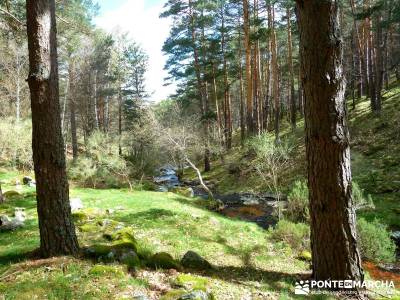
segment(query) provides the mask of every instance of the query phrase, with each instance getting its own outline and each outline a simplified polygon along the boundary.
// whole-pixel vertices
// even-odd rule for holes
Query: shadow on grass
[[[157,222],[158,219],[162,219],[163,223],[165,223],[167,217],[168,218],[174,217],[177,215],[172,211],[171,210],[152,208],[154,209],[150,209],[136,213],[125,214],[121,215],[116,215],[114,218],[116,221],[130,223],[134,222],[136,223],[141,222],[139,223],[146,222],[153,222],[151,223]],[[171,218],[171,222],[173,219],[174,223],[176,220]]]
[[[10,253],[0,256],[0,266],[6,266],[12,264],[21,262],[33,258],[33,251],[25,251],[27,252],[14,253]]]

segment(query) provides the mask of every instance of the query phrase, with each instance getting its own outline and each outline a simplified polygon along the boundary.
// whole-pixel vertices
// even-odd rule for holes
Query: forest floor
[[[203,199],[190,198],[167,192],[131,191],[124,189],[95,189],[71,188],[71,197],[79,197],[83,201],[86,217],[76,222],[79,241],[82,248],[108,242],[100,225],[105,219],[132,228],[141,251],[149,253],[168,252],[178,261],[189,250],[195,251],[210,262],[215,267],[207,271],[153,269],[148,267],[139,268],[134,275],[124,265],[117,263],[103,263],[93,259],[64,257],[41,260],[33,259],[29,254],[39,246],[39,237],[34,188],[24,187],[20,194],[0,206],[0,214],[12,215],[16,206],[25,208],[28,218],[24,227],[9,233],[0,233],[0,299],[58,299],[131,299],[135,296],[145,295],[151,299],[178,299],[183,293],[195,289],[207,290],[217,299],[297,299],[302,297],[293,295],[295,282],[310,275],[310,264],[298,258],[298,254],[284,243],[272,241],[270,232],[261,228],[254,223],[233,219],[208,210]],[[400,142],[400,86],[385,93],[382,117],[372,115],[365,99],[358,99],[356,110],[349,109],[352,141],[352,166],[354,178],[365,191],[371,194],[376,206],[374,211],[365,213],[366,219],[378,218],[393,229],[400,229]],[[213,162],[213,170],[204,177],[215,184],[219,192],[250,191],[265,191],[266,187],[252,167],[251,153],[238,147],[225,156],[224,166],[220,160]],[[282,128],[282,138],[290,139],[294,146],[294,158],[282,173],[281,191],[287,193],[295,179],[304,178],[305,170],[303,132],[303,122],[299,121],[295,134],[291,134],[288,126]],[[7,170],[0,170],[0,179],[4,182],[3,191],[15,189],[15,179],[25,175]],[[327,296],[310,296],[306,299],[331,299]],[[194,174],[188,173],[186,178],[193,178]],[[234,174],[229,170],[241,170]],[[375,294],[374,298],[381,298]]]
[[[118,190],[72,189],[72,197],[79,197],[84,203],[83,213],[86,217],[76,222],[79,241],[82,248],[101,243],[108,243],[105,238],[99,221],[110,220],[126,227],[132,227],[140,250],[148,253],[169,252],[177,261],[189,250],[195,251],[214,265],[212,270],[196,271],[184,269],[174,270],[153,269],[146,267],[140,268],[133,276],[125,266],[118,263],[103,263],[91,259],[65,257],[37,260],[31,258],[30,254],[39,244],[36,204],[33,188],[24,188],[20,195],[13,198],[0,206],[0,214],[12,215],[15,207],[25,207],[28,218],[25,227],[9,233],[0,233],[0,298],[13,299],[130,299],[134,296],[146,295],[151,299],[176,299],[185,292],[195,289],[207,290],[217,299],[297,299],[294,293],[295,281],[310,275],[310,264],[298,258],[298,254],[283,243],[270,240],[270,232],[261,228],[255,224],[225,217],[204,208],[204,200],[196,198],[188,198],[171,193],[159,192]],[[0,173],[0,178],[7,183],[3,187],[5,191],[13,188],[12,181],[19,175],[15,173]],[[311,296],[306,299],[334,299],[327,296]],[[378,293],[386,293],[383,289]]]

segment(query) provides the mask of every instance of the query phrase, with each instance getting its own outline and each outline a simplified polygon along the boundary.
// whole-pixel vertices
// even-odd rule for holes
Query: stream
[[[277,204],[277,197],[274,195],[266,193],[252,193],[246,192],[226,194],[220,194],[213,190],[212,184],[205,182],[213,192],[215,200],[220,200],[223,204],[223,208],[219,212],[226,216],[243,220],[253,222],[266,229],[276,224],[277,219],[273,214],[275,208]],[[158,170],[159,176],[154,177],[154,181],[158,186],[158,191],[168,191],[178,187],[187,188],[190,192],[192,197],[200,197],[205,199],[209,198],[207,194],[200,185],[198,180],[189,181],[185,180],[185,181],[180,180],[176,173],[177,169],[170,165],[166,165]],[[282,197],[282,201],[286,201],[286,197]]]

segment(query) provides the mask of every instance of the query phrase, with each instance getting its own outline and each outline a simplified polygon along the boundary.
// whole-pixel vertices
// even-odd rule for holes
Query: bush
[[[370,194],[365,194],[363,189],[361,189],[359,185],[355,182],[353,182],[352,186],[352,190],[353,202],[356,210],[369,209],[374,209],[375,207],[374,203]]]
[[[309,222],[309,193],[308,189],[307,184],[304,180],[299,180],[294,183],[292,190],[289,192],[288,199],[288,205],[286,210],[284,214],[290,221],[297,222]],[[352,189],[353,203],[356,211],[366,209],[374,209],[374,204],[371,195],[366,195],[364,192],[356,182],[353,182]]]
[[[118,143],[109,136],[100,132],[96,132],[89,137],[84,153],[73,163],[69,169],[69,174],[70,178],[79,182],[85,185],[89,185],[93,187],[101,186],[112,187],[120,187],[124,182],[129,184],[129,171],[125,160],[121,158],[118,152]]]
[[[304,180],[297,180],[294,185],[288,196],[288,206],[285,212],[285,216],[291,221],[296,222],[309,222],[309,205],[308,207],[309,199],[309,194],[307,184]]]
[[[362,257],[367,260],[375,262],[394,262],[396,255],[395,251],[396,249],[395,243],[391,240],[389,232],[386,227],[377,220],[376,219],[372,222],[367,222],[365,219],[361,218],[357,222],[357,231],[358,235],[357,238]]]
[[[308,225],[303,223],[294,223],[287,220],[280,220],[274,229],[270,230],[271,238],[276,241],[282,241],[289,245],[293,250],[300,251],[304,250],[309,249],[310,245],[310,229]]]
[[[0,162],[5,164],[8,167],[16,167],[28,171],[33,169],[32,152],[31,140],[32,138],[32,127],[31,120],[21,120],[18,125],[13,118],[5,118],[0,120]]]

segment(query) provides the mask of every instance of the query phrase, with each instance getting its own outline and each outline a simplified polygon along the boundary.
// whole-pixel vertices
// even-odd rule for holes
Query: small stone
[[[83,209],[83,204],[80,198],[71,198],[70,201],[71,211],[73,212]]]
[[[200,255],[193,251],[188,251],[183,257],[181,261],[182,266],[193,269],[202,270],[208,269],[212,268],[211,264],[206,260],[200,256]]]
[[[207,300],[211,299],[207,293],[203,291],[199,290],[195,290],[197,291],[193,291],[180,297],[178,300]]]
[[[149,298],[145,295],[136,295],[131,299],[136,300],[149,300]]]
[[[32,183],[36,184],[35,183],[32,177],[28,176],[24,176],[23,179],[23,184],[26,185],[30,185]]]
[[[178,263],[175,260],[169,253],[164,252],[160,252],[153,255],[148,263],[149,267],[168,269],[179,269],[180,267]]]

